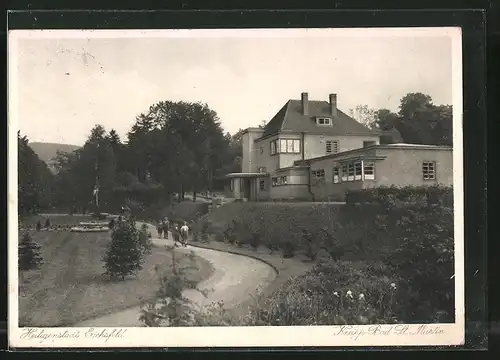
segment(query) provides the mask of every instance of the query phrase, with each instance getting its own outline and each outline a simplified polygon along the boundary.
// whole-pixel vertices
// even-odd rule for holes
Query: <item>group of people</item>
[[[189,229],[187,225],[187,222],[183,222],[182,226],[178,223],[170,223],[168,218],[163,218],[157,226],[157,231],[160,238],[163,236],[164,239],[168,239],[168,234],[170,230],[174,241],[174,246],[179,247],[178,243],[187,248],[187,240]]]

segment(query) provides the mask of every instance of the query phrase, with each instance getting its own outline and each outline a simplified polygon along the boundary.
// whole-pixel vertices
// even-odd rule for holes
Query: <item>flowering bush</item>
[[[396,286],[391,284],[391,279],[386,276],[375,275],[371,270],[371,265],[361,263],[341,262],[322,262],[305,275],[291,280],[268,299],[258,308],[254,309],[255,324],[262,323],[269,325],[322,325],[392,323],[397,322],[393,308],[397,307],[396,296]]]

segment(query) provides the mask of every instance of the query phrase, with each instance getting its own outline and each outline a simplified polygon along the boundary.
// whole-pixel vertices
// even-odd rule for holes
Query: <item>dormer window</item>
[[[324,126],[328,126],[332,125],[332,119],[328,117],[317,117],[316,120],[317,125]]]

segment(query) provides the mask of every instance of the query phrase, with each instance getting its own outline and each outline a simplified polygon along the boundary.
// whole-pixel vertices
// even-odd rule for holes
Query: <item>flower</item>
[[[359,296],[359,300],[364,300],[365,298],[364,294],[362,292]]]
[[[392,289],[396,289],[396,284],[395,283],[391,283],[390,285]]]
[[[352,293],[349,289],[349,291],[347,291],[346,296],[352,298]]]

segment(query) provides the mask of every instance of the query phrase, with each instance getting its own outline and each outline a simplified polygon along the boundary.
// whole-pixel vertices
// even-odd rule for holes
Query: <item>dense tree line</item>
[[[137,116],[123,143],[114,129],[108,131],[101,125],[95,125],[83,147],[71,153],[58,153],[54,176],[28,145],[28,139],[18,134],[19,166],[19,210],[21,214],[28,214],[52,206],[79,211],[93,211],[95,206],[93,191],[98,183],[99,209],[103,211],[116,211],[123,205],[147,207],[155,203],[171,201],[174,193],[179,194],[178,201],[182,200],[186,191],[198,192],[222,190],[224,183],[221,179],[224,174],[241,171],[242,149],[241,145],[242,129],[233,135],[224,133],[216,113],[205,104],[199,103],[161,101],[151,106],[148,111]],[[452,106],[433,104],[431,97],[420,93],[410,93],[402,98],[398,114],[386,109],[373,110],[362,104],[349,112],[352,116],[369,127],[387,131],[396,129],[406,143],[452,145]],[[386,138],[380,142],[395,142]]]
[[[221,190],[223,183],[220,179],[226,173],[240,170],[241,146],[241,137],[223,133],[217,114],[205,104],[195,103],[162,101],[150,107],[148,111],[139,115],[127,135],[126,141],[122,142],[116,131],[112,129],[108,132],[103,126],[98,124],[92,129],[88,138],[83,147],[71,153],[58,153],[55,166],[56,175],[52,175],[29,147],[26,137],[19,140],[20,151],[19,174],[21,203],[25,209],[41,203],[41,197],[47,195],[49,202],[47,206],[52,204],[76,211],[93,211],[95,207],[94,189],[98,186],[99,209],[103,211],[115,211],[125,203],[141,206],[147,206],[157,202],[171,201],[173,193],[180,194],[179,201],[183,199],[185,191],[197,192],[209,190]],[[50,176],[47,187],[42,176]],[[51,191],[41,191],[40,186]]]
[[[422,93],[409,93],[402,98],[399,108],[399,112],[395,113],[387,109],[374,110],[365,105],[359,105],[354,109],[350,109],[350,115],[360,122],[372,128],[381,130],[388,135],[382,135],[381,140],[382,143],[395,142],[391,138],[391,130],[397,130],[401,137],[403,142],[416,144],[445,145],[451,146],[453,144],[452,133],[452,106],[448,105],[435,105],[430,96]]]

